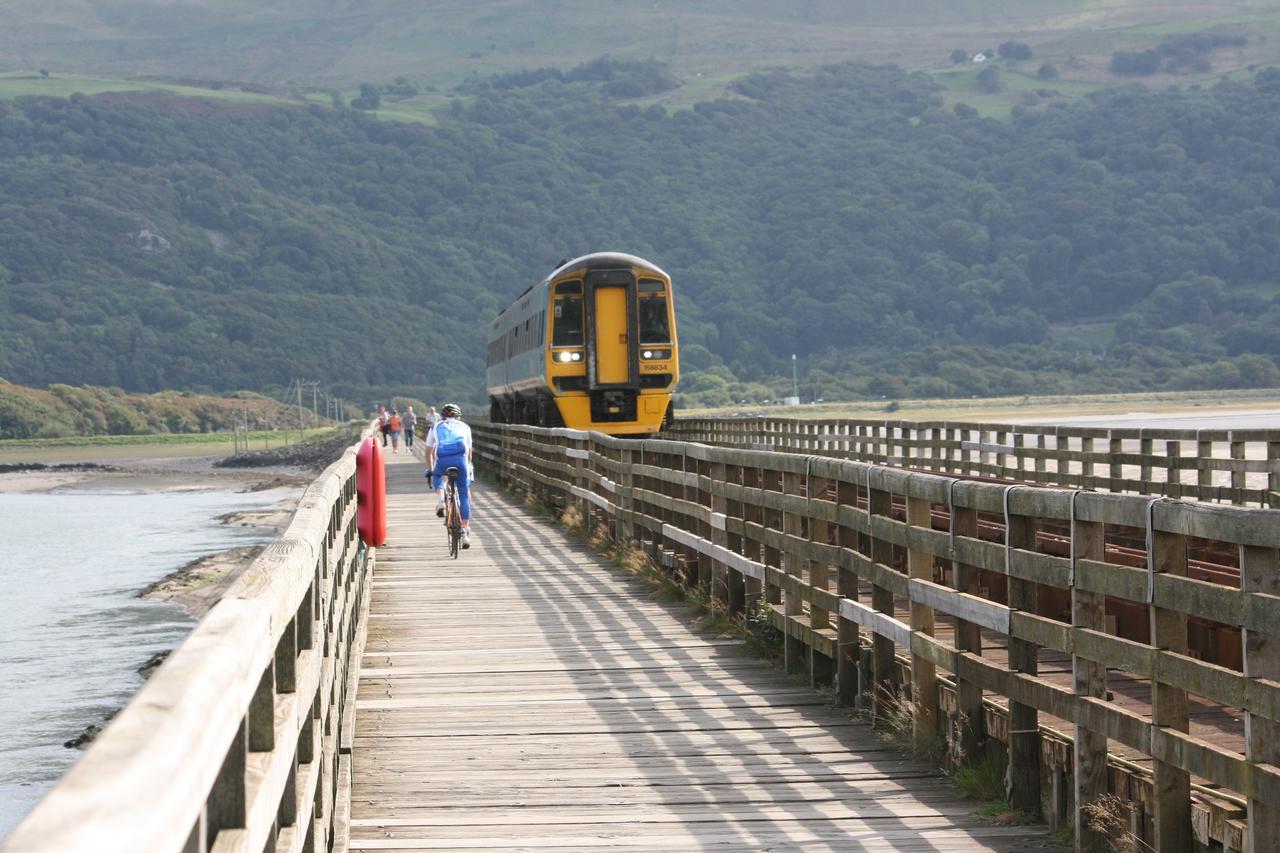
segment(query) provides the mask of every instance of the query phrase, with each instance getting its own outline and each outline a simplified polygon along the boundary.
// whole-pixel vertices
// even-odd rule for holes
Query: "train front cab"
[[[552,323],[547,373],[563,423],[570,428],[594,429],[613,434],[651,434],[659,431],[670,409],[671,391],[678,379],[678,359],[670,284],[665,277],[645,269],[590,269],[552,283],[549,294]]]

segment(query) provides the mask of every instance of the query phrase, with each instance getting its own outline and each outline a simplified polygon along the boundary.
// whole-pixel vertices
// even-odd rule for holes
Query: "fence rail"
[[[1280,430],[1189,430],[838,419],[818,420],[787,418],[679,418],[664,435],[673,439],[745,449],[765,449],[853,459],[864,462],[966,476],[980,476],[1066,487],[1280,508]]]
[[[2,853],[37,851],[217,851],[312,851],[342,848],[349,818],[351,720],[373,555],[358,544],[356,530],[355,449],[351,448],[307,488],[284,535],[266,548],[75,765],[0,846]]]
[[[730,446],[663,440],[624,440],[575,431],[477,425],[477,456],[510,484],[548,499],[574,502],[624,539],[638,539],[732,614],[759,608],[785,636],[788,665],[833,677],[842,700],[887,714],[892,697],[907,694],[917,735],[942,731],[955,754],[973,757],[999,742],[1008,762],[1008,792],[1013,806],[1075,824],[1078,849],[1103,850],[1105,841],[1077,809],[1110,792],[1128,803],[1132,831],[1159,850],[1191,850],[1194,842],[1262,852],[1280,846],[1280,512],[1089,491],[1086,486],[1116,487],[1116,478],[1080,478],[1071,489],[985,482],[835,458],[853,443],[856,451],[921,468],[929,458],[959,474],[1018,476],[1024,467],[1001,463],[994,468],[947,455],[919,456],[896,449],[919,438],[880,423],[877,435],[804,431],[790,423],[680,422],[677,429]],[[940,424],[912,447],[968,440]],[[1198,720],[1206,708],[1226,722],[1210,731]],[[786,446],[788,453],[737,448],[760,442]],[[995,435],[999,447],[1026,447],[1018,440]],[[1040,663],[1061,660],[1056,676]]]

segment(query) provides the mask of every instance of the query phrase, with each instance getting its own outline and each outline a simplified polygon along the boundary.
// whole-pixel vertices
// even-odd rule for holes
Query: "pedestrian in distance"
[[[378,429],[382,437],[382,447],[388,447],[390,427],[390,414],[385,405],[379,404],[379,411],[378,420],[379,424]]]
[[[398,453],[403,425],[402,419],[398,411],[393,409],[389,419],[389,432],[393,449],[392,453]]]
[[[413,405],[408,405],[406,412],[402,417],[402,421],[404,430],[404,436],[406,448],[411,452],[414,444],[415,432],[417,417],[413,409]]]
[[[434,406],[430,406],[427,413],[424,418],[426,424],[426,428],[428,432],[438,423],[442,420],[440,415]]]

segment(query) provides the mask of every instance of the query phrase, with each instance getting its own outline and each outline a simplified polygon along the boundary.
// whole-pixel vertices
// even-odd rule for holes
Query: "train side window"
[[[666,343],[671,340],[671,336],[666,297],[663,293],[641,294],[639,300],[639,334],[641,343]]]
[[[554,305],[553,346],[583,346],[583,314],[582,301],[580,297],[575,296],[557,299]]]

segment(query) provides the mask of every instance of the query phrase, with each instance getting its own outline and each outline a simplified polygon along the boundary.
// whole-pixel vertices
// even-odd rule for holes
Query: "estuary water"
[[[135,670],[155,653],[176,647],[194,624],[178,606],[136,598],[140,589],[193,559],[237,546],[264,543],[272,537],[264,531],[219,524],[214,517],[230,511],[270,507],[281,499],[281,492],[239,493],[201,491],[111,494],[78,492],[0,494],[0,694],[0,836],[1,840],[82,753],[62,744],[128,701],[143,681]]]

